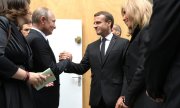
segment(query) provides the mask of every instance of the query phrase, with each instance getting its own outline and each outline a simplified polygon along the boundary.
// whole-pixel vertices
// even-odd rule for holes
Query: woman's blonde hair
[[[136,27],[137,25],[141,28],[142,28],[147,25],[149,24],[149,22],[152,12],[152,4],[148,1],[150,0],[125,0],[124,4],[123,4],[121,9],[121,13],[123,16],[125,11],[125,13],[130,20],[132,21],[133,25],[133,27]]]

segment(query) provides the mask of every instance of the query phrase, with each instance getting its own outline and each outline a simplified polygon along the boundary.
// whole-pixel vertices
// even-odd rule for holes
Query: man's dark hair
[[[100,11],[96,13],[95,12],[94,17],[102,15],[106,16],[105,17],[105,21],[108,22],[106,21],[111,21],[112,22],[111,25],[111,29],[113,27],[114,23],[114,19],[111,13],[110,13],[106,11]]]

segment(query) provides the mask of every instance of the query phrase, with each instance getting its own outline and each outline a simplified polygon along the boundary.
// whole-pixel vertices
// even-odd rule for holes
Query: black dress
[[[31,55],[31,50],[22,34],[19,31],[14,23],[8,21],[5,17],[1,16],[0,17],[0,108],[34,108],[34,104],[33,99],[31,92],[31,86],[24,81],[20,80],[13,79],[11,78],[16,72],[19,66],[20,67],[24,69],[27,70],[30,68],[30,60],[32,53]]]

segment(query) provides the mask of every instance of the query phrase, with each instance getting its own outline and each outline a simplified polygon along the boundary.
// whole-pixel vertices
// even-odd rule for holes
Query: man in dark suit
[[[33,12],[32,19],[33,27],[30,32],[27,38],[28,43],[29,43],[33,53],[33,63],[34,67],[33,67],[32,71],[39,72],[41,72],[50,67],[51,69],[54,73],[56,77],[56,81],[53,82],[48,85],[48,87],[45,87],[39,91],[33,90],[37,107],[38,108],[58,108],[59,104],[59,75],[65,68],[69,60],[61,61],[58,63],[56,63],[55,57],[51,48],[48,43],[47,37],[46,36],[50,35],[55,28],[55,18],[54,14],[48,9],[43,7],[37,9]]]
[[[92,80],[91,81],[90,104],[91,108],[114,108],[117,100],[121,93],[123,81],[123,77],[122,64],[124,56],[124,53],[128,43],[128,40],[126,39],[121,38],[117,36],[113,35],[111,31],[113,26],[114,21],[113,17],[110,13],[103,11],[99,11],[101,12],[97,12],[94,16],[94,27],[96,31],[97,35],[101,35],[101,38],[90,44],[89,44],[87,48],[84,56],[82,59],[80,64],[73,63],[71,62],[67,67],[66,73],[76,73],[81,75],[88,71],[91,67]],[[62,53],[60,57],[61,58],[62,58],[66,55]]]
[[[180,108],[180,55],[180,23],[180,16],[179,12],[180,8],[180,1],[178,0],[154,0],[153,13],[150,23],[150,27],[149,31],[150,35],[150,41],[146,43],[147,47],[147,52],[145,56],[146,58],[145,65],[145,69],[147,73],[146,76],[147,91],[150,97],[154,99],[155,101],[159,102],[164,101],[164,104],[165,108]]]

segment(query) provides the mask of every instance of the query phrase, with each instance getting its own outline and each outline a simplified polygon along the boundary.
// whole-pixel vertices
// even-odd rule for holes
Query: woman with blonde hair
[[[128,27],[129,31],[130,34],[132,35],[134,31],[137,27],[140,29],[141,29],[149,24],[149,22],[152,12],[152,4],[147,0],[125,0],[124,4],[123,4],[121,9],[121,13],[123,17],[123,20]]]
[[[38,73],[28,72],[28,69],[29,71],[31,64],[30,66],[31,57],[32,55],[31,50],[25,39],[19,31],[18,28],[19,22],[23,20],[29,20],[30,13],[29,8],[30,0],[1,0],[0,3],[0,10],[1,8],[0,15],[0,108],[34,108],[34,104],[33,99],[31,92],[31,85],[35,86],[41,84],[46,78],[47,77],[41,74],[42,73]]]
[[[148,40],[148,26],[149,22],[152,12],[152,4],[147,0],[125,0],[125,2],[122,7],[121,11],[122,17],[123,15],[123,20],[127,26],[132,37],[130,41],[129,45],[125,54],[124,67],[125,76],[126,82],[126,88],[124,88],[124,92],[123,92],[121,97],[118,100],[115,108],[128,108],[126,107],[135,108],[159,108],[159,106],[155,103],[150,100],[146,95],[145,90],[146,92],[145,81],[144,62],[145,58],[144,57],[144,51],[145,53],[146,49],[144,46],[144,41]]]

